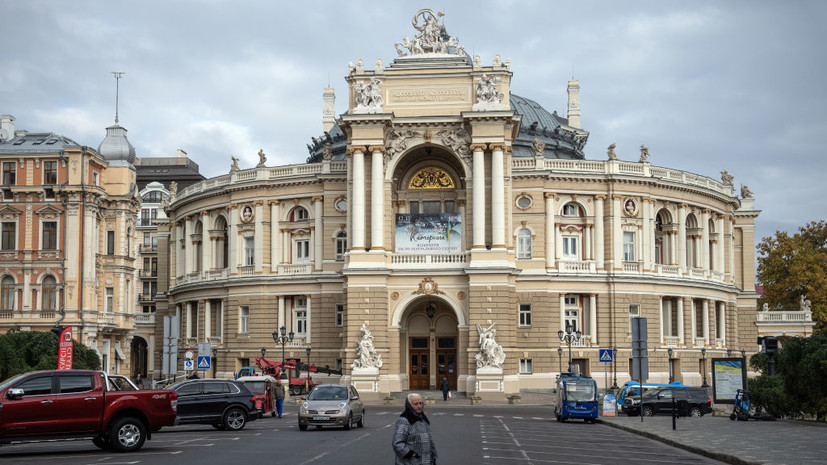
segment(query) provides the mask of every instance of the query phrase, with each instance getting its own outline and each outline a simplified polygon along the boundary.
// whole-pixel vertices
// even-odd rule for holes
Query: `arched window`
[[[518,231],[517,236],[517,259],[532,259],[532,242],[531,231],[526,228],[523,228]]]
[[[5,310],[7,311],[14,310],[15,296],[15,282],[13,278],[7,275],[0,282],[0,310]]]
[[[686,222],[685,226],[686,230],[686,265],[690,268],[697,268],[700,263],[697,259],[699,251],[699,246],[698,248],[700,234],[697,217],[693,214],[689,214],[686,218]]]
[[[195,237],[193,239],[194,244],[195,264],[195,271],[203,271],[202,255],[203,257],[203,241],[202,235],[203,231],[203,226],[201,221],[197,221],[194,228],[194,233]]]
[[[336,251],[335,260],[339,261],[343,261],[347,248],[347,235],[345,231],[341,230],[336,234],[335,241],[335,249]]]
[[[214,243],[213,258],[214,256],[214,264],[216,269],[226,269],[229,262],[228,235],[228,227],[225,219],[223,216],[219,216],[216,220],[213,228],[221,232],[218,238]]]
[[[716,233],[715,228],[714,220],[710,219],[707,226],[709,234],[708,235],[709,239],[707,244],[708,256],[708,263],[705,264],[709,270],[715,270],[716,256],[716,249],[715,245],[716,243],[714,239]]]
[[[562,212],[563,216],[578,217],[583,216],[582,211],[579,205],[573,202],[569,202],[563,206]]]
[[[308,210],[302,207],[298,207],[292,211],[292,215],[291,221],[303,221],[309,219],[309,215]]]
[[[55,278],[51,276],[47,276],[43,278],[41,285],[41,311],[55,311],[57,308],[57,287]]]

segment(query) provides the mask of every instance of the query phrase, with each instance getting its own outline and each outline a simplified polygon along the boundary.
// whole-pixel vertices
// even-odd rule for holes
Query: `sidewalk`
[[[677,418],[676,430],[672,431],[672,418],[668,416],[645,417],[642,423],[640,417],[621,416],[615,417],[600,417],[600,423],[657,440],[679,448],[732,464],[814,465],[827,463],[827,425],[809,422],[789,421],[731,421],[728,416],[716,416],[708,415],[698,418]]]

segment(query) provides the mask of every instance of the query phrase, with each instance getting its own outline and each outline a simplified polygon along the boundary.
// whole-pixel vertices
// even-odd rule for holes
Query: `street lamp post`
[[[706,348],[702,348],[701,350],[702,362],[703,378],[702,387],[708,387],[707,379],[706,358]]]
[[[565,328],[565,333],[562,329],[558,331],[558,336],[562,342],[566,343],[568,347],[568,368],[570,373],[572,372],[572,368],[571,347],[572,343],[579,341],[582,335],[581,331],[578,330],[574,331],[570,323],[567,320]]]
[[[613,347],[613,363],[612,361],[613,368],[613,384],[612,389],[616,392],[619,388],[617,384],[617,347]]]
[[[287,342],[292,342],[295,334],[292,330],[288,333],[287,332],[285,326],[281,326],[278,331],[274,331],[272,334],[274,340],[276,344],[280,344],[282,347],[282,355],[281,374],[280,379],[284,380],[288,379],[285,368],[285,346]]]
[[[674,382],[674,377],[672,361],[673,354],[673,350],[674,349],[670,348],[667,351],[669,360],[668,360],[669,382],[670,383]]]
[[[309,348],[306,348],[307,362],[307,377],[305,383],[305,391],[309,393],[310,377],[310,360],[311,348],[307,347]]]
[[[559,372],[562,373],[562,357],[563,349],[560,347],[558,347],[557,351],[558,355],[559,367]]]

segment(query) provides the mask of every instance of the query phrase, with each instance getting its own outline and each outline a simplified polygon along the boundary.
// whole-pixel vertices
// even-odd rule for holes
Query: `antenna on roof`
[[[574,80],[574,65],[572,65],[572,76],[571,80]]]
[[[114,76],[116,80],[116,109],[115,122],[117,125],[119,121],[118,112],[119,89],[119,81],[125,73],[126,72],[111,72]]]

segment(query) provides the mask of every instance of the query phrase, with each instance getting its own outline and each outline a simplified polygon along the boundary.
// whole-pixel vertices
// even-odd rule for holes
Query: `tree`
[[[52,370],[57,368],[58,336],[48,331],[22,331],[13,329],[4,335],[0,335],[0,381],[24,372],[40,370]],[[96,352],[77,341],[73,341],[73,368],[100,370],[100,358]]]
[[[815,332],[823,332],[827,330],[827,221],[812,222],[803,227],[799,228],[799,232],[791,236],[787,232],[778,231],[772,236],[763,239],[757,246],[758,258],[757,280],[764,285],[764,296],[761,303],[767,302],[770,308],[799,308],[800,296],[805,295],[812,303],[813,319],[816,323]]]

